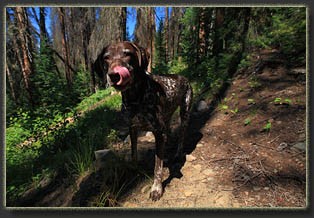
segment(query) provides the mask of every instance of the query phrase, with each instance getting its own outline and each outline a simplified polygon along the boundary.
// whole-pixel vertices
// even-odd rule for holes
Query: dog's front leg
[[[132,161],[136,163],[137,163],[137,138],[138,134],[137,136],[137,131],[136,127],[131,127],[130,125],[129,129],[131,144],[131,149]]]
[[[164,146],[167,138],[166,134],[163,132],[153,132],[155,137],[156,148],[155,159],[154,178],[154,182],[152,187],[151,190],[150,196],[153,201],[159,200],[162,195],[163,191],[162,183],[163,171],[164,148]]]

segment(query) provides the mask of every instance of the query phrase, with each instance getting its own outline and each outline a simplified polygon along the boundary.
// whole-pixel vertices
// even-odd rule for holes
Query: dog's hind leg
[[[137,163],[137,138],[138,134],[137,133],[137,129],[134,127],[129,127],[129,130],[131,142],[131,149],[132,161],[136,163]]]
[[[191,86],[188,83],[187,88],[187,89],[183,98],[181,102],[180,109],[180,113],[181,125],[178,137],[178,145],[177,152],[175,156],[175,160],[181,160],[183,157],[183,148],[184,140],[187,128],[189,123],[190,117],[190,113],[192,102],[192,98],[193,94]]]
[[[171,122],[171,119],[169,119],[169,120],[165,122],[166,126],[166,130],[167,140],[169,140],[171,136],[171,130],[170,126]]]

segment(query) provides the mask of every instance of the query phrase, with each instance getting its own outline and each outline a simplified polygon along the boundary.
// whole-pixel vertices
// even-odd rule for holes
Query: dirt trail
[[[220,168],[212,166],[210,162],[211,158],[206,153],[208,152],[206,146],[208,146],[208,142],[200,141],[192,153],[186,156],[186,160],[180,171],[182,175],[171,179],[171,181],[166,185],[163,196],[159,201],[153,202],[149,198],[150,189],[151,185],[151,181],[148,180],[141,184],[128,195],[120,200],[120,205],[123,207],[200,207],[239,207],[240,205],[232,194],[232,186],[221,185],[219,179],[223,174],[223,170]],[[145,146],[146,141],[151,141],[154,139],[150,137],[142,137],[142,145],[140,142],[138,146]],[[165,173],[164,177],[164,181],[168,180],[170,175],[169,168],[164,168]]]
[[[224,99],[215,109],[211,108],[201,113],[193,113],[190,130],[187,139],[186,151],[188,155],[176,178],[169,177],[169,168],[165,168],[164,183],[165,187],[163,196],[158,202],[152,202],[149,198],[149,194],[152,183],[148,181],[144,182],[120,199],[120,207],[154,207],[163,208],[172,207],[176,208],[187,207],[222,207],[226,208],[247,207],[306,207],[306,149],[305,145],[306,135],[306,113],[305,109],[306,99],[306,89],[304,78],[299,78],[299,74],[292,74],[293,70],[286,69],[282,63],[272,64],[277,57],[275,53],[266,52],[261,54],[258,73],[252,73],[257,68],[253,67],[244,73],[239,73],[233,81]],[[154,140],[149,137],[143,137],[139,147],[144,146],[146,142]],[[301,74],[306,70],[301,69]]]

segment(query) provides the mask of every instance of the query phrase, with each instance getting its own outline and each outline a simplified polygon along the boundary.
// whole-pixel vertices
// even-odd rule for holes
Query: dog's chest
[[[163,122],[162,112],[162,108],[160,100],[161,100],[159,94],[155,92],[156,93],[152,93],[148,92],[144,93],[143,97],[140,101],[136,102],[128,103],[126,105],[125,115],[126,115],[129,126],[131,126],[141,130],[152,131],[156,130],[160,127],[160,122]]]
[[[156,129],[155,125],[153,124],[155,123],[154,120],[148,118],[148,116],[151,114],[145,114],[145,115],[141,113],[137,113],[136,115],[132,116],[129,117],[129,125],[132,127],[134,127],[140,130],[151,131],[155,131]]]
[[[154,131],[158,129],[158,125],[156,125],[160,122],[156,113],[156,108],[151,105],[144,105],[146,106],[141,106],[129,111],[126,111],[127,118],[129,123],[129,126],[134,127],[141,130],[152,131]]]

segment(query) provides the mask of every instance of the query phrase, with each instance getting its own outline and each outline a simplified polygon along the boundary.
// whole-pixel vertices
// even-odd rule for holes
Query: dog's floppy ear
[[[139,63],[139,67],[145,71],[147,70],[148,65],[150,57],[150,55],[147,49],[145,49],[133,42],[131,42],[131,45],[135,48]]]
[[[106,74],[108,70],[108,66],[107,65],[104,61],[104,56],[103,58],[105,51],[106,51],[108,46],[106,46],[98,56],[94,63],[92,65],[92,70],[97,73],[97,74],[103,83],[103,85],[105,85],[107,81],[106,78]]]
[[[150,54],[148,50],[148,49],[141,48],[142,64],[143,69],[146,71],[147,71],[147,69],[149,62],[150,58]]]

